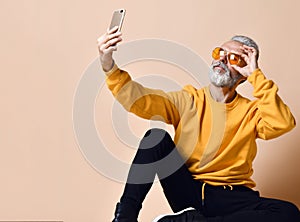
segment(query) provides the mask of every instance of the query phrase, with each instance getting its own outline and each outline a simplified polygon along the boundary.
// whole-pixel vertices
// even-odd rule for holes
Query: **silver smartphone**
[[[111,29],[116,26],[118,26],[118,30],[116,31],[120,31],[122,27],[123,22],[126,11],[125,9],[118,9],[114,11],[113,14],[109,28],[110,29]]]

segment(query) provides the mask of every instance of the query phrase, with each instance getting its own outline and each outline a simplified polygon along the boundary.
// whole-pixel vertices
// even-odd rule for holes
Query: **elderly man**
[[[160,129],[150,129],[141,141],[128,176],[124,192],[116,208],[114,222],[136,222],[144,199],[152,185],[155,175],[157,175],[163,188],[165,196],[175,214],[158,217],[155,221],[236,221],[241,222],[252,221],[300,221],[298,208],[291,203],[285,201],[261,197],[258,192],[253,190],[255,183],[251,178],[253,172],[252,163],[257,152],[256,139],[260,138],[265,140],[277,137],[291,130],[295,125],[295,120],[289,109],[277,94],[278,88],[274,82],[267,79],[259,68],[257,60],[259,52],[257,44],[250,38],[243,36],[236,36],[213,50],[212,55],[213,61],[209,72],[210,84],[203,88],[197,89],[189,85],[177,92],[165,92],[160,90],[146,88],[131,79],[127,72],[118,68],[112,57],[113,51],[117,50],[117,44],[122,41],[121,34],[116,27],[103,34],[98,40],[98,46],[102,67],[106,74],[108,87],[119,102],[129,111],[143,118],[150,119],[158,116],[168,124],[173,124],[175,131],[174,142],[167,132]],[[252,101],[242,96],[236,92],[237,85],[247,80],[253,85],[253,94],[256,99]]]

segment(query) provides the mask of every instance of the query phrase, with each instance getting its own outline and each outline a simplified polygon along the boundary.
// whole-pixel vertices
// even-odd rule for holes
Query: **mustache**
[[[214,63],[210,66],[213,68],[217,66],[219,66],[227,71],[228,70],[229,70],[227,66],[221,61],[217,61],[213,62]]]

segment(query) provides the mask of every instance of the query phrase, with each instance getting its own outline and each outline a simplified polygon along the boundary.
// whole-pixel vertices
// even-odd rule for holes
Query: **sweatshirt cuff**
[[[109,76],[117,70],[119,69],[117,65],[114,63],[114,64],[111,70],[110,70],[106,72],[105,73],[106,76]]]
[[[258,69],[254,70],[250,76],[248,76],[247,80],[251,83],[252,83],[256,80],[257,76],[262,75],[260,74],[264,75],[263,74],[260,68],[256,68]]]

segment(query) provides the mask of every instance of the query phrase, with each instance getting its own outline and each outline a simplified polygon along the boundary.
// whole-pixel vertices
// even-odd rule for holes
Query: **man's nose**
[[[227,64],[227,56],[225,55],[220,55],[220,57],[218,61],[223,62],[225,64]]]

